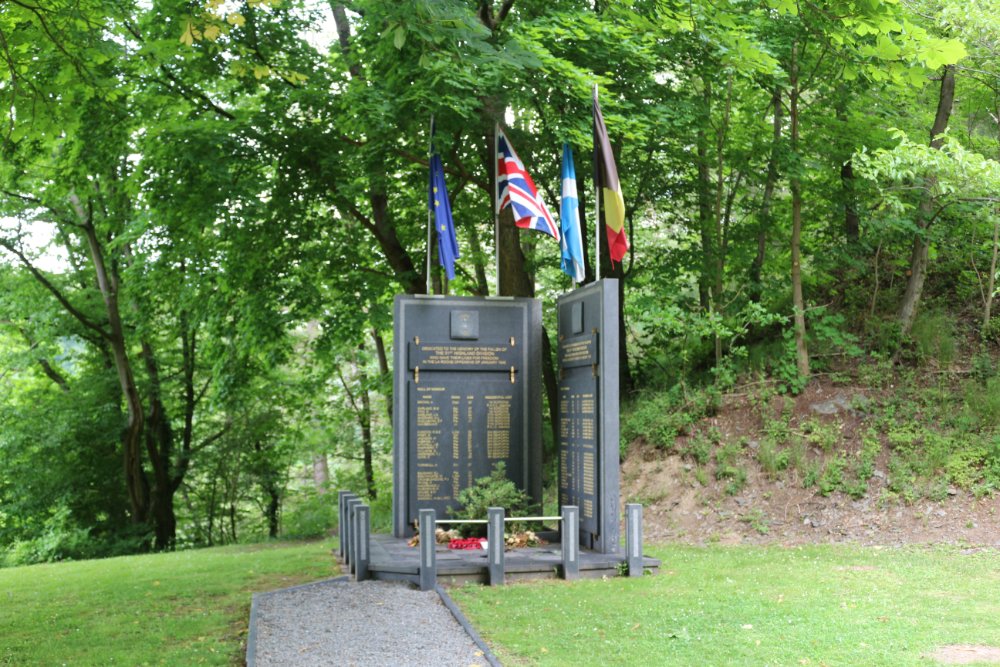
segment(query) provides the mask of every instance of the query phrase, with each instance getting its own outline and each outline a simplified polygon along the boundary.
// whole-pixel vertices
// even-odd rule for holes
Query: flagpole
[[[428,208],[428,233],[426,255],[426,294],[432,295],[431,278],[431,253],[432,243],[433,213],[429,205]],[[430,132],[428,148],[429,167],[433,152],[434,120],[434,116],[432,113],[430,121]]]
[[[496,264],[496,295],[500,296],[500,244],[499,211],[500,201],[499,201],[498,146],[499,124],[495,122],[494,137],[494,148],[492,157],[494,169],[494,204],[495,223],[494,227]]]
[[[599,174],[600,165],[596,163],[597,156],[596,143],[596,118],[593,119],[594,125],[593,140],[595,144],[593,152],[595,181],[594,179],[595,225],[595,281],[600,281],[600,266],[601,262],[600,253],[600,194],[599,179],[595,177]],[[598,94],[598,86],[595,82],[593,85],[593,101],[596,105]]]

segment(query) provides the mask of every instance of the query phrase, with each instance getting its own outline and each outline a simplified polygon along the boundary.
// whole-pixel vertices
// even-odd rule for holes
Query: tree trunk
[[[385,399],[385,405],[386,413],[390,423],[393,417],[392,406],[392,378],[388,362],[386,346],[384,340],[378,330],[373,328],[370,332],[375,346],[381,382],[380,383]]]
[[[130,517],[133,524],[143,524],[149,520],[149,484],[142,466],[142,440],[145,416],[143,406],[126,346],[124,328],[121,317],[118,299],[120,288],[117,277],[108,271],[102,247],[98,239],[90,211],[86,209],[75,193],[70,199],[84,233],[94,266],[99,290],[102,294],[110,330],[107,341],[115,366],[120,386],[126,405],[126,426],[122,435],[124,473],[130,504]]]
[[[634,391],[635,386],[629,362],[627,350],[627,329],[625,317],[625,276],[623,267],[620,263],[616,269],[618,275],[619,314],[618,318],[619,350],[619,384],[620,392],[628,395]]]
[[[219,465],[215,475],[211,478],[210,495],[207,503],[208,511],[207,523],[208,545],[213,547],[214,543],[214,527],[217,505],[217,493],[218,483],[221,473],[221,465]]]
[[[596,280],[593,256],[591,252],[593,241],[588,234],[591,227],[589,223],[589,217],[588,201],[587,197],[593,186],[578,187],[579,215],[580,221],[581,244],[582,244],[585,273],[583,282],[584,284],[592,282]]]
[[[842,195],[844,199],[844,228],[846,241],[852,245],[857,244],[860,239],[860,217],[857,208],[854,186],[854,177],[852,160],[848,159],[841,167],[840,173],[842,190]]]
[[[375,484],[373,465],[373,445],[371,419],[371,412],[369,391],[367,387],[368,381],[366,373],[359,367],[360,371],[359,376],[361,387],[361,397],[362,409],[358,416],[362,432],[363,448],[363,463],[368,499],[374,501],[377,497],[377,488]]]
[[[558,449],[559,441],[559,429],[557,420],[559,395],[558,384],[553,357],[551,341],[547,330],[543,325],[542,335],[543,381],[550,414],[550,425],[554,447]]]
[[[510,208],[506,208],[500,213],[499,228],[499,269],[500,273],[498,295],[506,296],[534,297],[534,284],[526,270],[526,260],[520,244],[520,230],[516,227]]]
[[[911,255],[908,281],[899,312],[899,321],[902,334],[906,337],[910,333],[919,303],[927,273],[930,241],[927,234],[927,230],[933,218],[933,200],[927,195],[921,202],[918,212],[917,223],[920,232],[914,237]],[[955,66],[949,65],[944,68],[935,119],[930,132],[930,147],[939,150],[943,144],[942,136],[947,128],[953,106],[955,87]],[[933,189],[937,179],[931,175],[928,179],[928,190]]]
[[[377,496],[377,490],[375,486],[373,463],[373,449],[370,401],[367,385],[368,379],[360,364],[356,361],[354,365],[358,372],[358,378],[360,386],[360,396],[355,396],[342,372],[338,367],[337,373],[360,428],[362,437],[362,458],[368,498],[374,500]]]
[[[762,295],[761,275],[766,255],[767,235],[772,223],[772,204],[774,191],[778,177],[778,163],[782,130],[782,95],[780,87],[775,86],[772,96],[773,119],[772,124],[772,144],[767,166],[767,171],[757,232],[757,252],[751,265],[750,276],[750,299],[754,302],[759,302]]]
[[[275,487],[271,487],[267,490],[268,496],[268,503],[266,509],[266,514],[268,526],[268,534],[270,539],[276,539],[279,534],[279,523],[280,495]]]
[[[373,187],[369,194],[374,226],[372,230],[389,264],[393,269],[400,284],[408,294],[422,294],[426,292],[425,276],[416,269],[411,258],[398,237],[395,225],[390,216],[388,205],[388,197],[381,181],[385,175],[370,174],[369,178],[374,181]]]
[[[413,261],[400,240],[389,212],[386,179],[386,175],[376,169],[367,174],[370,186],[368,197],[372,212],[371,221],[364,226],[373,234],[396,277],[405,292],[412,294],[422,294],[426,292],[426,276],[415,268]],[[337,31],[339,46],[344,57],[347,61],[352,79],[364,81],[365,76],[359,62],[353,57],[350,26],[343,3],[330,3]]]
[[[997,288],[996,281],[998,266],[998,256],[1000,256],[1000,223],[995,222],[993,229],[993,239],[991,263],[987,284],[987,288],[984,305],[982,331],[985,333],[992,317],[992,305],[995,293]]]
[[[794,321],[794,334],[796,349],[796,362],[800,378],[808,379],[810,375],[810,361],[807,348],[806,337],[805,310],[801,274],[801,230],[802,226],[801,209],[802,203],[800,173],[801,166],[798,153],[799,128],[798,105],[800,93],[798,83],[797,43],[793,43],[790,67],[790,128],[791,150],[795,163],[790,174],[790,187],[792,199],[791,273],[793,297]]]
[[[171,487],[175,493],[179,488],[189,468],[193,445],[195,411],[200,398],[195,387],[195,379],[197,347],[197,336],[196,327],[191,324],[189,313],[183,309],[179,315],[181,348],[182,352],[183,416],[183,426],[181,436],[181,452],[172,468]],[[212,438],[221,437],[221,433]],[[231,423],[227,417],[226,423]]]
[[[841,153],[842,163],[840,169],[841,196],[844,219],[844,233],[847,243],[851,246],[856,245],[860,237],[860,218],[858,213],[855,189],[855,178],[853,170],[853,164],[849,147],[846,157]],[[838,88],[835,110],[837,120],[844,125],[844,133],[847,134],[847,111],[848,91],[845,85]]]
[[[476,281],[475,294],[478,296],[489,296],[489,286],[486,273],[486,264],[480,239],[480,232],[474,227],[468,235],[469,243],[472,250],[472,260],[474,264],[474,269]]]
[[[711,298],[711,291],[713,283],[714,262],[713,257],[715,244],[713,239],[714,225],[712,218],[712,189],[708,150],[708,139],[705,127],[711,120],[712,87],[710,81],[705,81],[703,95],[703,118],[698,130],[696,139],[698,219],[702,253],[701,272],[699,280],[699,296],[701,308],[709,313],[712,309]]]
[[[322,495],[326,494],[328,490],[329,474],[328,460],[326,454],[315,454],[312,459],[312,475],[315,489],[318,495]]]
[[[722,307],[725,260],[725,239],[723,217],[723,206],[725,178],[724,173],[724,149],[730,120],[732,96],[732,74],[728,73],[725,103],[721,125],[717,130],[716,143],[716,180],[712,215],[714,222],[713,247],[712,287],[711,310],[716,313]],[[714,337],[715,366],[719,367],[722,363],[723,349],[721,335],[717,332]]]
[[[267,499],[267,503],[264,507],[264,513],[268,526],[268,536],[273,539],[278,537],[279,527],[279,519],[281,496],[281,490],[279,482],[279,473],[263,454],[264,448],[263,442],[258,440],[254,444],[254,449],[258,456],[260,465],[259,469],[260,485]],[[317,489],[320,494],[325,493],[325,485],[317,483]],[[323,467],[325,468],[325,456],[322,456]],[[316,461],[314,457],[314,476],[316,469]]]
[[[174,486],[171,477],[171,463],[173,443],[173,434],[163,402],[159,369],[151,344],[144,340],[141,344],[142,353],[150,385],[149,396],[149,411],[146,418],[145,437],[147,454],[151,463],[153,483],[150,492],[150,509],[154,525],[155,545],[156,550],[172,550],[176,536],[176,520],[174,510]]]

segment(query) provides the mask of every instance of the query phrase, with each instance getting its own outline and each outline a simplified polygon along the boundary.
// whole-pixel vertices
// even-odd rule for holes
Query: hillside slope
[[[674,438],[646,434],[631,441],[622,464],[622,501],[644,503],[644,534],[649,541],[678,541],[696,543],[799,543],[848,541],[865,544],[942,543],[1000,546],[1000,496],[995,492],[1000,470],[1000,437],[995,435],[992,411],[969,406],[969,384],[945,387],[857,386],[816,379],[799,397],[785,397],[760,387],[724,396],[714,415],[695,421]],[[999,387],[994,380],[982,389],[987,401]],[[657,433],[655,423],[647,431]]]

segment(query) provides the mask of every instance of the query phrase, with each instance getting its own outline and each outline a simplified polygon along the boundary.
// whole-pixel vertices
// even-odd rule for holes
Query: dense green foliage
[[[574,582],[544,582],[496,587],[469,586],[452,591],[452,596],[506,664],[579,665],[582,654],[592,664],[725,665],[924,665],[938,648],[949,645],[998,646],[1000,633],[993,621],[997,606],[989,592],[998,584],[998,553],[991,549],[969,553],[955,549],[879,549],[836,546],[810,547],[693,547],[673,546],[648,551],[664,563],[659,576]]]
[[[328,488],[350,488],[388,508],[391,298],[397,293],[536,295],[544,300],[550,335],[553,298],[571,285],[558,270],[558,245],[506,225],[493,243],[493,124],[502,121],[552,208],[557,199],[561,142],[574,144],[579,175],[590,174],[590,103],[596,82],[620,172],[632,250],[621,265],[601,261],[601,276],[622,280],[622,387],[627,396],[657,396],[640,410],[661,438],[688,428],[741,380],[763,374],[782,392],[797,393],[816,375],[849,367],[973,371],[989,390],[1000,342],[997,293],[1000,87],[995,0],[889,2],[482,0],[310,2],[294,0],[5,3],[0,14],[0,547],[14,563],[232,542],[282,534],[315,535],[329,527]],[[426,269],[426,148],[434,115],[462,252],[454,281]],[[970,390],[963,422],[919,441],[974,435],[972,488],[987,487],[998,423],[990,392]],[[722,478],[738,490],[740,451],[708,440],[691,450],[696,459],[716,458]],[[594,278],[592,190],[580,180],[589,280]],[[835,471],[816,480],[822,493],[857,489]],[[775,470],[793,444],[776,440],[769,450]],[[543,359],[549,402],[555,403],[553,359]],[[894,426],[887,422],[872,426],[890,442]]]

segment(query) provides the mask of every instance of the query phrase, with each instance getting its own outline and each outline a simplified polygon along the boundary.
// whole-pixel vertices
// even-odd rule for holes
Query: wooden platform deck
[[[419,548],[407,546],[407,540],[382,534],[372,534],[370,543],[369,577],[383,580],[400,580],[418,584],[420,563]],[[504,557],[504,575],[507,582],[532,579],[561,578],[562,555],[558,539],[546,545],[506,550]],[[488,584],[487,554],[486,550],[452,550],[439,543],[435,551],[438,583],[445,586],[461,585],[470,582]],[[624,548],[620,554],[603,554],[581,549],[579,560],[580,578],[595,578],[619,576],[621,565],[625,560]],[[658,572],[660,560],[646,557],[643,561],[644,571]]]

